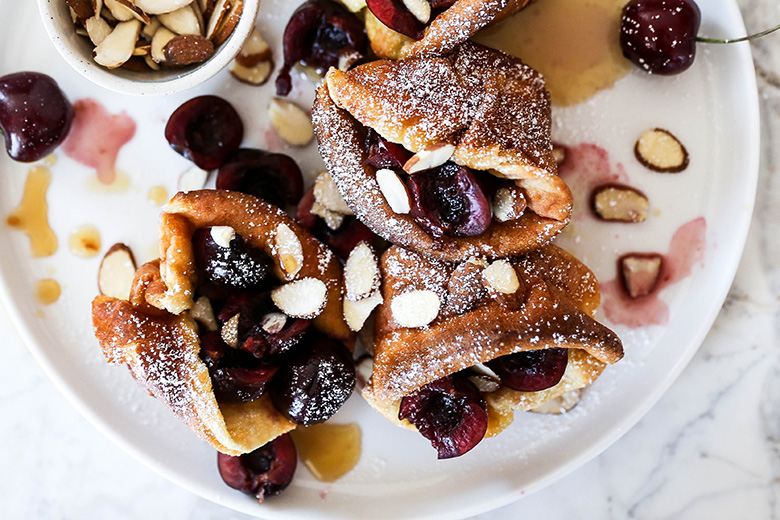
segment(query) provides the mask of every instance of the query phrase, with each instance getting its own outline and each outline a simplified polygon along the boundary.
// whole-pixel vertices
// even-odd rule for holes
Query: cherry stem
[[[767,35],[776,31],[780,29],[780,24],[774,27],[766,30],[762,32],[738,38],[730,39],[723,39],[709,38],[697,36],[695,40],[699,42],[710,43],[714,43],[723,44],[734,43],[753,40]]]

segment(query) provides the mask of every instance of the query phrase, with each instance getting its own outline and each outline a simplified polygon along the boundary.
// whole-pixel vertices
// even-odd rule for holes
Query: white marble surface
[[[657,405],[633,428],[603,454],[555,484],[504,508],[479,516],[483,519],[533,518],[602,519],[612,518],[671,519],[780,518],[780,259],[780,135],[780,33],[752,44],[759,77],[763,140],[758,200],[751,233],[738,275],[714,327],[690,365]],[[20,342],[4,314],[0,313],[0,335],[4,338],[0,414],[0,519],[111,519],[166,518],[171,520],[240,519],[248,518],[201,499],[159,477],[121,451],[82,418],[43,375]],[[749,28],[757,30],[780,20],[780,5],[774,0],[741,0],[741,6]]]

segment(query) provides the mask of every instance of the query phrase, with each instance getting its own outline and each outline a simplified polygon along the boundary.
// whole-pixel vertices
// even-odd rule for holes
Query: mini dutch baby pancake
[[[528,252],[549,242],[569,222],[572,198],[569,189],[558,176],[550,139],[551,117],[549,98],[542,76],[516,59],[501,52],[466,42],[444,57],[374,61],[343,72],[331,68],[317,94],[312,116],[322,156],[347,205],[361,221],[382,238],[411,250],[457,262],[472,257],[499,258]]]
[[[440,459],[462,455],[486,437],[496,435],[512,422],[514,410],[529,410],[591,384],[608,365],[617,362],[623,354],[621,341],[612,331],[591,318],[599,303],[598,283],[591,271],[573,256],[550,244],[525,256],[488,261],[473,259],[457,264],[436,261],[393,245],[380,259],[384,278],[383,300],[377,314],[372,372],[362,393],[369,403],[389,420],[401,426],[418,430],[436,447]]]
[[[365,19],[366,30],[373,52],[381,58],[398,59],[415,56],[434,56],[446,53],[491,23],[499,21],[516,13],[526,6],[531,0],[366,0],[367,8]]]
[[[299,425],[315,424],[331,417],[349,397],[356,381],[351,351],[353,336],[342,317],[342,266],[331,252],[281,210],[250,195],[220,190],[204,190],[177,194],[165,208],[160,218],[160,260],[142,265],[136,273],[128,300],[100,295],[92,303],[94,332],[110,364],[127,364],[138,383],[165,404],[197,434],[221,452],[233,455],[250,452]]]

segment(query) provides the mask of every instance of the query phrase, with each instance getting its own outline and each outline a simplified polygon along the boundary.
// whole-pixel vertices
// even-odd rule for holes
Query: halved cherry
[[[391,143],[383,138],[375,131],[369,127],[366,138],[366,148],[368,156],[364,163],[377,169],[389,168],[390,169],[401,169],[406,162],[411,158],[413,154],[400,145],[395,143]]]
[[[421,39],[424,34],[425,25],[417,19],[405,5],[402,0],[366,0],[366,4],[368,8],[378,20],[391,29],[407,36],[415,40]]]
[[[261,502],[265,497],[277,495],[287,488],[291,481],[295,472],[297,464],[297,453],[293,442],[289,434],[284,434],[252,452],[238,456],[234,456],[218,453],[218,468],[221,477],[228,486],[254,496]]]
[[[193,235],[193,247],[196,266],[203,280],[220,286],[241,289],[259,288],[264,286],[271,267],[271,260],[264,252],[250,247],[246,244],[240,235],[236,234],[227,248],[217,244],[211,234],[211,227],[197,229]]]
[[[498,357],[485,364],[501,378],[501,384],[518,391],[531,392],[540,391],[555,386],[562,378],[568,364],[568,348],[547,348],[546,349],[525,351]]]
[[[303,180],[301,172],[295,160],[285,154],[271,153],[254,149],[239,149],[236,153],[232,154],[218,172],[216,183],[216,188],[237,191],[255,196],[279,207],[297,204],[303,193]]]

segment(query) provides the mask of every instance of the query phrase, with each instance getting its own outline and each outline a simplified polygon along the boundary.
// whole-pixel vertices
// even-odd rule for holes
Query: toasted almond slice
[[[431,323],[438,315],[441,305],[441,301],[439,297],[435,292],[428,290],[412,290],[395,296],[390,303],[392,317],[399,326],[409,328],[417,328],[424,327]]]
[[[106,8],[110,11],[114,19],[121,22],[128,21],[136,19],[135,15],[131,9],[129,9],[118,0],[104,0],[104,4]]]
[[[558,397],[547,401],[536,407],[528,410],[529,412],[547,414],[559,415],[570,411],[580,402],[583,389],[576,389],[565,393]]]
[[[198,25],[201,29],[201,36],[205,36],[206,24],[199,2],[193,0],[189,5],[196,17],[198,21]]]
[[[486,393],[494,392],[500,388],[500,377],[495,372],[485,365],[480,363],[469,368],[469,379],[481,392]]]
[[[198,18],[192,8],[189,5],[172,12],[158,15],[159,21],[166,27],[175,33],[181,35],[189,34],[192,35],[203,35],[203,29],[199,23]]]
[[[217,0],[198,0],[198,3],[203,14],[204,18],[209,18],[214,9],[215,4]]]
[[[663,173],[676,173],[684,170],[689,165],[689,154],[678,138],[666,129],[656,128],[642,134],[635,144],[634,152],[638,161],[651,170]]]
[[[556,163],[559,167],[565,162],[568,153],[568,149],[565,145],[558,143],[553,142],[552,154],[554,159]]]
[[[94,16],[85,20],[85,28],[92,43],[97,46],[112,32],[111,26],[101,17]]]
[[[178,191],[193,191],[201,189],[205,186],[208,175],[208,172],[196,166],[193,166],[181,174],[177,183],[177,187]]]
[[[217,31],[221,26],[231,9],[231,0],[217,0],[212,11],[211,15],[210,15],[205,34],[208,38],[213,40]]]
[[[119,67],[130,59],[140,32],[141,24],[138,20],[133,19],[125,22],[120,22],[113,30],[93,51],[93,55],[96,62],[110,69],[114,69]]]
[[[391,210],[397,214],[409,214],[411,206],[411,199],[406,185],[394,171],[389,169],[381,169],[376,172],[376,179],[380,189]]]
[[[79,36],[85,37],[89,37],[89,34],[87,30],[82,26],[78,26],[76,27],[75,28],[75,34]]]
[[[356,382],[359,389],[364,388],[368,382],[373,372],[373,357],[368,354],[363,354],[355,361],[356,375]]]
[[[629,296],[634,298],[650,295],[656,287],[663,263],[663,257],[657,253],[630,253],[620,257],[619,262],[621,277],[625,289]]]
[[[592,209],[598,217],[605,220],[638,223],[646,220],[649,203],[648,198],[641,192],[628,186],[606,185],[594,189],[592,196]]]
[[[137,40],[135,48],[133,52],[133,56],[138,56],[142,57],[150,54],[151,46],[150,42],[146,41],[142,39],[138,41]]]
[[[312,205],[311,213],[323,219],[328,227],[334,231],[338,229],[343,223],[345,216],[330,210],[315,201]]]
[[[488,288],[499,293],[506,294],[512,294],[516,292],[520,286],[516,271],[510,262],[504,259],[500,259],[495,261],[486,268],[484,270],[482,274],[485,282]]]
[[[184,66],[203,62],[209,59],[214,53],[214,45],[212,41],[202,36],[194,34],[187,34],[183,35],[178,35],[172,39],[164,46],[163,51],[165,58],[165,64],[172,66]]]
[[[231,242],[235,239],[236,235],[235,231],[232,227],[228,226],[213,226],[210,230],[210,234],[215,243],[220,247],[225,248],[229,248]]]
[[[214,44],[218,46],[225,42],[232,33],[240,20],[242,13],[243,15],[244,0],[232,0],[233,4],[231,10],[226,16],[222,24],[218,28],[212,38]]]
[[[273,312],[265,315],[262,319],[260,325],[263,330],[269,334],[277,334],[284,328],[287,322],[287,317],[284,313]]]
[[[272,57],[272,52],[268,43],[264,40],[257,27],[254,27],[250,35],[244,43],[235,59],[238,64],[248,68],[258,65],[259,63],[271,61]]]
[[[450,159],[456,147],[452,144],[440,143],[429,146],[418,152],[414,155],[403,165],[403,169],[408,173],[412,174],[440,166]]]
[[[304,257],[301,243],[298,237],[287,225],[282,223],[276,228],[275,243],[282,270],[285,274],[288,280],[294,278],[303,265]]]
[[[147,40],[151,41],[154,35],[161,25],[161,23],[158,18],[155,16],[151,18],[150,23],[144,26],[141,31],[141,36]]]
[[[286,100],[273,98],[269,106],[269,116],[272,126],[284,141],[293,146],[304,146],[310,143],[314,137],[313,128],[310,115],[305,111],[295,104]]]
[[[425,0],[403,0],[403,3],[415,18],[423,24],[427,24],[431,17],[431,6],[429,1]]]
[[[524,193],[519,187],[513,185],[499,188],[495,193],[492,200],[493,214],[495,219],[500,222],[506,222],[522,217],[527,205]]]
[[[74,16],[74,23],[79,22],[79,23],[84,21],[91,17],[95,16],[95,9],[92,0],[65,0],[67,4],[70,8]]]
[[[353,301],[357,301],[367,297],[379,288],[380,282],[380,272],[377,258],[372,249],[366,242],[362,242],[353,248],[349,255],[345,264],[344,273],[344,278],[346,298]]]
[[[194,319],[208,330],[211,331],[217,331],[219,328],[210,300],[205,296],[200,296],[194,303],[193,307],[190,310],[190,316]]]
[[[242,82],[252,85],[257,86],[265,84],[270,77],[273,70],[273,61],[264,61],[250,67],[243,66],[236,61],[233,61],[229,70],[232,76]]]
[[[147,14],[141,9],[137,7],[134,3],[129,0],[117,0],[117,2],[127,9],[131,14],[135,18],[145,24],[149,24],[151,20],[148,14]]]
[[[98,272],[98,286],[101,294],[125,300],[129,300],[132,285],[136,269],[134,257],[128,246],[122,243],[118,243],[111,246],[102,259]]]
[[[161,63],[165,62],[166,58],[164,53],[164,49],[168,42],[177,36],[175,33],[164,26],[160,26],[153,36],[151,43],[151,58],[157,63]]]
[[[376,290],[368,297],[358,301],[354,301],[347,299],[343,299],[343,314],[346,322],[350,329],[355,332],[360,331],[373,310],[375,308],[382,303],[383,299],[380,291]]]
[[[220,332],[222,338],[225,343],[232,348],[237,348],[239,343],[238,334],[238,330],[240,317],[240,313],[237,313],[224,323]]]
[[[334,180],[327,170],[320,173],[315,181],[313,191],[315,199],[320,205],[331,211],[344,215],[353,215],[353,213],[342,197]]]
[[[148,67],[152,70],[160,70],[160,65],[153,60],[151,56],[151,54],[150,54],[143,57],[144,61]]]
[[[288,316],[298,318],[312,319],[321,313],[326,303],[327,297],[327,287],[324,282],[316,278],[308,277],[278,287],[272,291],[271,296],[275,305]]]
[[[356,13],[360,12],[364,8],[366,7],[366,0],[340,0],[340,2],[348,8],[351,12]]]
[[[194,0],[134,0],[135,5],[148,14],[158,15],[175,11],[190,4]]]
[[[92,0],[93,12],[94,12],[96,17],[101,17],[102,10],[103,6],[103,0]]]

